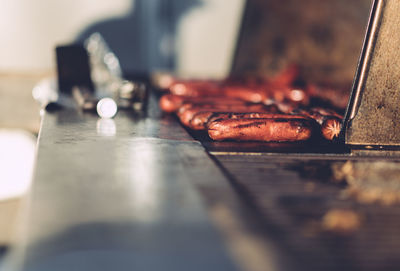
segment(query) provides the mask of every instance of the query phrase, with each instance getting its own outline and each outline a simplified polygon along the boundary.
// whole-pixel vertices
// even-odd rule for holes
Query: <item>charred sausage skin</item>
[[[219,141],[222,140],[249,141],[280,142],[305,141],[309,139],[312,136],[313,126],[310,120],[305,118],[294,119],[282,118],[273,119],[271,118],[262,118],[258,119],[227,119],[215,120],[208,125],[208,133],[211,139]]]

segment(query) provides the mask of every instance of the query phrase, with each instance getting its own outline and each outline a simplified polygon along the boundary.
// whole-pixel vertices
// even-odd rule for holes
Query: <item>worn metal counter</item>
[[[120,112],[115,119],[99,119],[93,115],[80,113],[71,105],[55,113],[46,113],[43,118],[39,139],[36,170],[31,194],[27,205],[22,237],[6,258],[2,271],[65,270],[217,270],[237,270],[239,265],[233,260],[224,240],[212,219],[213,207],[226,210],[234,206],[235,212],[240,214],[241,204],[228,184],[227,179],[209,157],[199,142],[193,140],[171,116],[161,116],[156,105],[156,98],[151,97],[148,113],[142,116],[127,112]]]

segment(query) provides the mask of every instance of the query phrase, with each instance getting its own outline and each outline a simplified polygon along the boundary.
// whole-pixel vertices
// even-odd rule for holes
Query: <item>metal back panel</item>
[[[242,24],[240,38],[237,44],[236,53],[232,69],[232,74],[252,73],[271,76],[283,69],[288,65],[295,63],[301,68],[303,78],[318,84],[326,84],[343,88],[350,93],[351,85],[355,72],[371,5],[371,0],[355,0],[351,1],[343,0],[304,0],[300,1],[294,0],[248,0]]]
[[[346,118],[347,126],[345,138],[346,143],[352,145],[400,146],[400,126],[398,122],[400,115],[400,35],[400,2],[396,0],[376,0],[373,6],[369,25],[364,44],[349,106]]]

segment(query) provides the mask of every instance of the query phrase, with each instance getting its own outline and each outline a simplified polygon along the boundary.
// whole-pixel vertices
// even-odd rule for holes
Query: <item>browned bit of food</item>
[[[352,233],[356,231],[360,228],[361,224],[361,216],[355,212],[351,210],[343,209],[332,209],[325,214],[322,219],[322,228],[327,231],[340,234],[347,234]]]
[[[348,161],[341,167],[335,169],[339,172],[334,175],[343,175],[348,185],[345,195],[352,197],[362,203],[370,204],[373,203],[379,203],[385,205],[390,205],[400,203],[400,169],[398,163],[394,162],[384,161],[369,162],[363,161]]]
[[[229,119],[215,120],[208,125],[208,135],[214,140],[225,140],[248,141],[280,142],[288,142],[308,140],[312,134],[312,124],[309,118],[304,117],[300,117],[296,119],[286,118],[268,119],[264,118],[258,119]]]
[[[336,117],[326,117],[321,126],[321,132],[323,137],[328,140],[333,140],[338,138],[340,133],[342,129],[342,120]]]
[[[331,167],[332,173],[332,181],[336,183],[346,183],[346,180],[347,176],[351,175],[353,170],[353,166],[350,160],[345,162],[338,162],[332,163]]]

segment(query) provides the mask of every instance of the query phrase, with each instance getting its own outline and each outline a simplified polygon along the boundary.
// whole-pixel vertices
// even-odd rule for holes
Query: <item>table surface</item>
[[[241,213],[246,216],[246,209],[230,186],[226,177],[209,156],[200,143],[192,138],[172,116],[162,115],[158,109],[156,97],[151,95],[147,112],[140,114],[122,110],[114,119],[101,119],[92,114],[78,112],[71,101],[62,110],[44,115],[40,132],[36,168],[32,190],[25,209],[24,221],[20,239],[5,260],[3,270],[133,270],[241,270],[244,266],[233,257],[235,245],[227,245],[229,237],[223,235],[217,223],[224,224],[236,231],[246,232],[246,227],[235,223],[231,218]],[[250,232],[255,233],[254,228]]]

